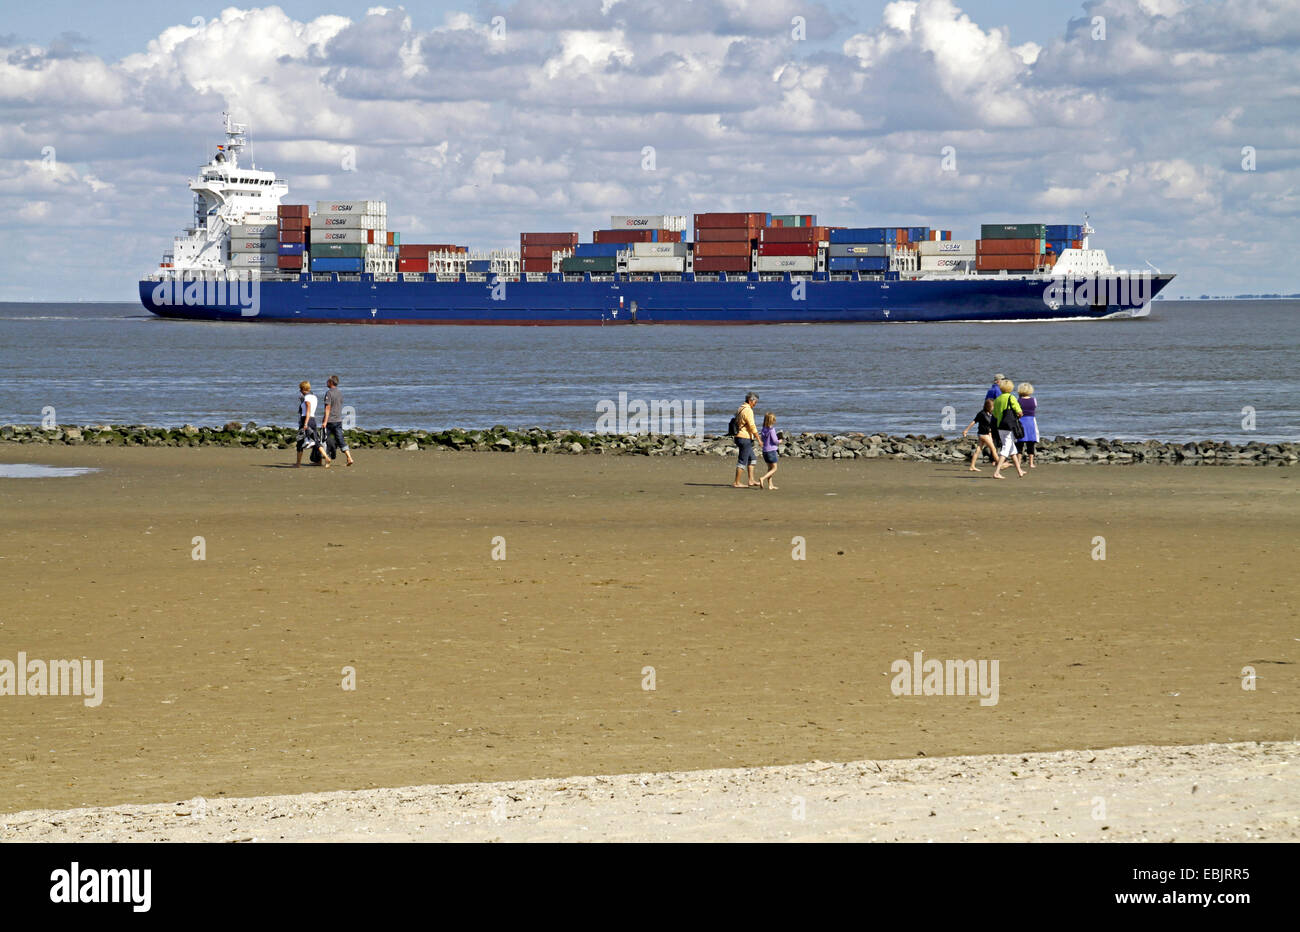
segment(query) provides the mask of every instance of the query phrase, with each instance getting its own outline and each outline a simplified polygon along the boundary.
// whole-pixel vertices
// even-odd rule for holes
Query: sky
[[[1300,210],[1300,0],[963,0],[531,0],[375,6],[346,2],[182,10],[174,1],[106,4],[51,1],[8,8],[0,29],[0,300],[134,300],[137,278],[155,266],[192,213],[188,180],[220,141],[223,110],[250,124],[254,159],[289,182],[287,201],[386,199],[390,226],[410,241],[456,242],[479,248],[517,247],[519,230],[593,230],[619,214],[738,210],[809,213],[835,225],[930,225],[975,239],[981,222],[1080,223],[1085,211],[1115,266],[1178,272],[1172,295],[1300,292],[1294,241]]]

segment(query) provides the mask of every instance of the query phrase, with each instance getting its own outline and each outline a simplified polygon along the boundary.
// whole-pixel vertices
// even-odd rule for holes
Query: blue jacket
[[[986,393],[985,400],[995,400],[1001,395],[1001,389],[995,381]]]

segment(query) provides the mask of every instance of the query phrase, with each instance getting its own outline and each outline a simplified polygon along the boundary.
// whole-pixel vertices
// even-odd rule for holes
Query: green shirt
[[[1001,426],[1002,419],[1008,405],[1014,409],[1018,416],[1022,416],[1023,414],[1015,392],[1001,394],[995,401],[992,414],[995,426]]]

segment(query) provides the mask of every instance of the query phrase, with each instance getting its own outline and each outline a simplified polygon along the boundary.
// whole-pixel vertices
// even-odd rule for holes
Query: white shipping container
[[[976,254],[976,240],[951,240],[931,241],[927,240],[919,243],[919,253],[922,257],[944,255],[968,255],[973,258]]]
[[[925,272],[929,271],[962,272],[973,271],[975,263],[974,256],[967,257],[957,256],[936,256],[923,254],[920,258],[920,271]]]
[[[682,232],[686,230],[687,219],[685,215],[616,215],[611,217],[611,229],[659,229]]]
[[[237,269],[270,268],[275,268],[278,264],[276,252],[265,253],[254,252],[250,253],[236,253],[231,256],[231,267]]]
[[[312,231],[323,229],[367,229],[386,230],[386,219],[374,214],[318,214],[312,221]]]
[[[247,238],[254,239],[268,239],[275,240],[278,234],[278,226],[274,223],[268,224],[247,224],[231,225],[230,230],[231,240]]]
[[[371,214],[377,216],[386,216],[386,202],[380,201],[345,201],[341,202],[317,201],[316,206],[316,212],[323,215],[334,214],[352,215],[365,214]]]
[[[757,262],[757,272],[811,272],[815,270],[815,258],[810,256],[759,256]]]
[[[684,256],[634,256],[629,257],[627,261],[627,272],[632,273],[650,273],[654,272],[671,273],[679,273],[684,271],[685,261]]]
[[[365,229],[356,229],[335,227],[312,231],[312,241],[320,243],[365,244],[369,243],[369,231]]]
[[[232,254],[247,253],[264,253],[268,252],[274,254],[278,253],[278,243],[275,238],[265,239],[244,238],[236,239],[232,238],[230,242],[230,249]]]
[[[639,257],[685,257],[687,250],[685,243],[653,243],[635,243],[629,244],[631,248],[631,255]]]

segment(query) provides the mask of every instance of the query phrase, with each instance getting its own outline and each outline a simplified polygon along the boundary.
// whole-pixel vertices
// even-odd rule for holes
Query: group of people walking
[[[986,395],[982,408],[962,432],[962,438],[966,437],[972,427],[977,427],[978,441],[969,465],[971,471],[981,471],[976,464],[982,451],[991,458],[995,465],[993,479],[1004,479],[1001,471],[1010,460],[1022,479],[1026,474],[1021,462],[1023,455],[1029,468],[1035,468],[1035,456],[1039,433],[1036,419],[1037,404],[1032,383],[1022,382],[1018,387],[1001,373],[997,373]]]
[[[328,377],[323,411],[318,425],[316,414],[320,399],[312,393],[310,381],[304,381],[299,384],[298,430],[296,442],[297,457],[295,467],[301,467],[304,452],[311,451],[319,454],[321,465],[328,469],[339,451],[344,452],[347,466],[352,466],[354,462],[343,429],[343,402],[337,374]]]

